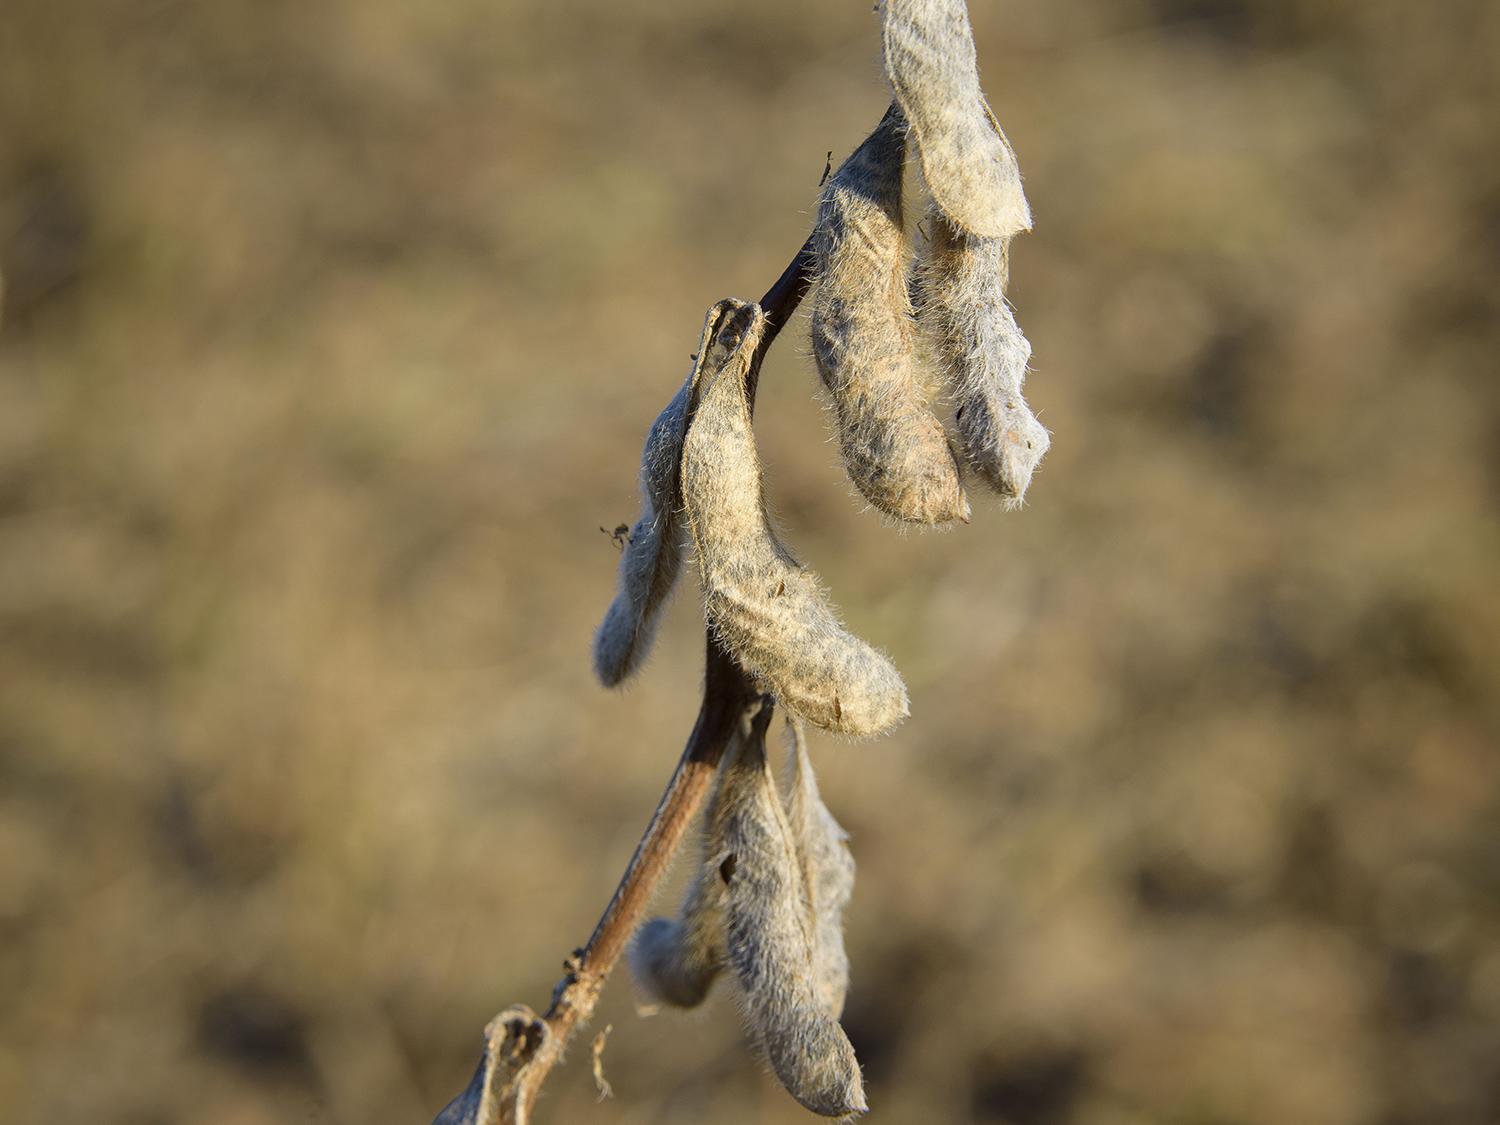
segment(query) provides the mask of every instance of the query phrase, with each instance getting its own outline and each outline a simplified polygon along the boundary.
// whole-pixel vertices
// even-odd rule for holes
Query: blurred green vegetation
[[[866,3],[724,3],[6,0],[0,43],[0,1113],[9,1122],[146,1124],[425,1121],[468,1080],[485,1020],[505,1002],[542,1002],[611,891],[693,720],[702,648],[690,580],[639,683],[609,695],[590,682],[588,643],[613,590],[616,550],[599,530],[633,517],[639,441],[685,370],[708,303],[762,292],[804,238],[826,150],[846,154],[883,112],[876,20]],[[852,831],[861,875],[849,921],[854,980],[848,1017],[879,1121],[1094,1125],[1480,1125],[1500,1119],[1500,53],[1500,7],[1478,0],[1416,6],[1387,0],[1007,0],[973,5],[986,90],[1022,160],[1038,229],[1014,245],[1012,298],[1035,349],[1029,397],[1056,436],[1022,514],[981,504],[970,528],[897,535],[854,501],[827,433],[800,327],[767,362],[758,421],[776,513],[857,631],[892,653],[911,686],[913,718],[890,740],[814,743],[827,801]],[[761,1123],[806,1120],[746,1048],[732,1000],[643,1021],[622,974],[600,1010],[615,1100],[597,1106],[582,1044],[548,1086],[542,1121]]]

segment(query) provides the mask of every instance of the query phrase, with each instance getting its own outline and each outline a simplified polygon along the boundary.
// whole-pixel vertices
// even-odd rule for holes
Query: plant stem
[[[767,322],[761,340],[753,357],[746,383],[747,399],[753,413],[761,364],[775,339],[789,320],[812,284],[814,261],[814,235],[810,235],[781,275],[761,299],[759,303]]]

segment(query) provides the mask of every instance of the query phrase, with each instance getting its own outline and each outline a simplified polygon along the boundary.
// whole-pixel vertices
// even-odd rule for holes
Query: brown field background
[[[616,550],[598,528],[633,519],[639,442],[681,377],[711,301],[763,292],[805,236],[827,150],[846,155],[884,110],[875,18],[866,2],[523,2],[6,0],[0,22],[0,1120],[53,1125],[426,1122],[469,1078],[485,1020],[513,1000],[541,1006],[621,872],[696,713],[702,632],[689,576],[645,674],[621,694],[591,682],[589,636],[613,592]],[[1038,227],[1014,245],[1012,298],[1035,350],[1029,396],[1055,440],[1023,513],[980,500],[972,526],[941,534],[896,533],[855,501],[828,435],[801,318],[767,362],[758,424],[774,511],[854,629],[891,653],[911,686],[912,719],[874,744],[814,740],[826,799],[852,832],[861,875],[847,925],[855,979],[847,1016],[878,1121],[1090,1125],[1490,1125],[1500,1117],[1500,11],[1485,1],[1008,0],[973,5],[985,87],[1020,156]],[[807,1121],[751,1053],[727,992],[698,1013],[640,1018],[623,973],[601,1007],[614,1100],[597,1103],[584,1038],[548,1086],[538,1123]]]

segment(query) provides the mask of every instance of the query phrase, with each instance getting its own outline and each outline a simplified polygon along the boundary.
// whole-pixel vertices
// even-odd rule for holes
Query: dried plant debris
[[[961,446],[968,462],[1011,506],[1020,505],[1036,468],[1051,443],[1049,436],[1021,395],[1032,348],[1017,325],[1003,292],[1008,276],[1008,238],[982,238],[963,232],[934,207],[928,214],[929,244],[925,267],[922,319],[928,326],[944,359],[957,407],[955,418]]]
[[[547,1022],[525,1005],[513,1005],[500,1012],[485,1029],[485,1047],[468,1087],[453,1099],[434,1119],[433,1125],[499,1125],[504,1120],[523,1125],[528,1119],[529,1104],[525,1096],[525,1074],[539,1054],[545,1053],[553,1033]],[[507,1114],[506,1109],[514,1109],[514,1116]]]
[[[812,573],[802,567],[774,535],[765,510],[761,474],[746,393],[746,380],[766,319],[754,305],[754,317],[733,354],[714,371],[704,370],[699,390],[699,402],[685,440],[682,468],[683,502],[696,545],[709,627],[744,669],[769,688],[788,709],[820,727],[849,735],[877,735],[908,715],[906,688],[890,660],[841,627]]]
[[[767,759],[764,737],[771,711],[768,705],[750,719],[724,764],[720,791],[711,815],[710,838],[724,850],[720,870],[726,886],[725,917],[727,956],[743,990],[746,1018],[778,1078],[804,1107],[823,1116],[845,1117],[867,1109],[860,1070],[852,1046],[815,984],[815,934],[805,909],[808,897],[793,831],[784,812]]]
[[[886,71],[897,100],[905,114],[917,144],[925,180],[932,195],[952,221],[973,235],[1005,238],[1032,227],[1031,218],[1014,153],[984,101],[979,82],[975,47],[965,0],[883,0],[882,33]]]
[[[715,304],[706,316],[693,371],[652,425],[644,447],[640,473],[642,513],[624,540],[619,570],[619,590],[594,638],[594,668],[604,686],[613,688],[632,675],[648,655],[661,611],[670,595],[680,569],[685,531],[680,522],[679,473],[683,443],[699,380],[705,365],[723,361],[723,343],[716,339],[721,320],[744,303],[731,301]]]
[[[880,124],[827,183],[820,205],[815,243],[816,279],[811,318],[812,345],[820,376],[833,402],[841,449],[850,479],[875,508],[898,519],[927,524],[968,519],[969,508],[944,428],[928,406],[916,366],[914,321],[907,287],[909,244],[903,228],[902,179],[905,149],[904,121],[894,105]]]
[[[802,870],[807,912],[813,939],[813,983],[825,1010],[836,1019],[842,1012],[849,982],[849,964],[843,941],[843,912],[852,895],[856,864],[847,843],[848,835],[822,802],[801,722],[792,717],[787,724],[788,764],[788,791],[787,814]]]

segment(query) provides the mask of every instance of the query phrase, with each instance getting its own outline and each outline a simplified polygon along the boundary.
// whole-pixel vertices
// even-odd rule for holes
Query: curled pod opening
[[[1050,445],[1050,437],[1024,400],[1022,391],[1031,351],[1003,294],[1008,275],[1008,239],[975,237],[959,229],[934,207],[929,213],[930,240],[924,268],[924,300],[921,315],[941,350],[956,404],[955,422],[965,459],[1012,506],[1020,505],[1036,468]]]
[[[745,305],[733,300],[716,303],[706,316],[692,373],[653,423],[643,449],[640,473],[642,509],[626,540],[619,567],[619,589],[594,637],[594,669],[603,686],[616,687],[636,671],[649,653],[661,612],[669,598],[680,570],[685,531],[681,524],[679,474],[684,439],[702,370],[724,360],[726,352],[718,330],[724,318]]]
[[[822,1116],[844,1117],[867,1109],[859,1066],[850,1042],[814,985],[814,936],[806,912],[807,894],[792,832],[771,775],[763,741],[771,710],[768,705],[750,719],[726,763],[710,832],[724,847],[725,913],[727,957],[743,989],[746,1018],[773,1069],[786,1088],[803,1106]]]
[[[917,371],[914,322],[907,284],[909,246],[902,220],[902,176],[905,150],[904,121],[894,105],[884,119],[827,183],[821,200],[815,239],[816,275],[811,314],[812,349],[822,381],[832,400],[843,458],[851,481],[875,508],[900,520],[928,524],[968,519],[969,509],[945,430],[928,405]]]
[[[1017,159],[983,98],[978,75],[976,52],[965,0],[883,0],[882,35],[886,73],[916,141],[924,176],[931,194],[951,220],[970,233],[987,237],[1008,237],[1033,226],[1022,186]]]
[[[746,393],[746,378],[766,320],[755,305],[754,314],[735,350],[715,371],[704,370],[699,390],[699,400],[684,443],[682,470],[683,501],[697,550],[707,621],[728,652],[791,711],[820,727],[849,735],[875,735],[888,729],[909,713],[905,686],[891,662],[869,645],[842,628],[814,578],[775,537],[765,510],[761,474]]]

